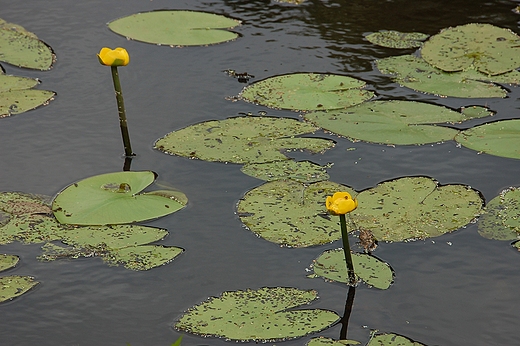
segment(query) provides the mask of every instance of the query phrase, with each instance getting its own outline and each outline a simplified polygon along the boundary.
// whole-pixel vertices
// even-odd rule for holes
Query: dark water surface
[[[131,65],[120,69],[134,151],[138,154],[132,165],[132,170],[155,170],[161,181],[178,187],[191,199],[187,209],[147,224],[169,229],[170,234],[161,244],[181,246],[187,251],[169,265],[144,272],[133,272],[120,267],[108,267],[99,259],[64,260],[47,263],[36,261],[41,245],[8,244],[0,252],[20,255],[22,263],[8,274],[35,276],[41,283],[35,290],[11,302],[0,305],[0,345],[41,346],[72,345],[170,345],[179,335],[171,326],[187,308],[224,291],[269,286],[289,286],[318,290],[321,298],[310,307],[329,309],[342,314],[347,290],[343,285],[306,278],[306,267],[324,250],[342,246],[338,243],[306,249],[284,249],[257,237],[243,228],[234,212],[236,202],[247,191],[262,183],[239,172],[240,166],[205,162],[169,156],[152,149],[154,141],[166,133],[202,121],[225,118],[248,112],[267,111],[268,115],[297,117],[297,113],[271,110],[243,102],[231,102],[225,97],[237,95],[244,86],[221,72],[227,68],[255,75],[254,81],[284,72],[327,72],[344,74],[365,80],[380,99],[397,98],[430,102],[457,108],[470,105],[486,105],[497,112],[495,119],[518,118],[519,88],[512,87],[508,99],[443,99],[402,88],[374,69],[374,59],[410,52],[377,47],[364,40],[364,35],[380,30],[418,31],[435,35],[441,28],[474,22],[490,23],[517,31],[520,17],[512,11],[519,1],[440,0],[352,0],[328,1],[308,0],[298,7],[269,1],[136,0],[114,1],[16,1],[0,0],[0,18],[22,25],[53,47],[58,57],[53,70],[45,72],[29,71],[2,64],[8,74],[41,78],[41,88],[57,91],[57,98],[47,106],[0,121],[0,191],[17,191],[53,195],[71,182],[97,174],[121,170],[124,161],[109,68],[100,66],[95,55],[101,47],[124,46],[131,54]],[[509,242],[490,241],[479,236],[475,225],[432,240],[380,245],[375,254],[390,263],[397,273],[394,285],[385,291],[359,286],[349,327],[349,338],[366,343],[371,329],[399,333],[428,345],[517,345],[519,320],[520,254],[509,246]],[[335,163],[329,171],[332,180],[362,190],[392,178],[415,175],[431,176],[443,184],[460,183],[471,185],[490,200],[506,187],[520,184],[520,161],[490,156],[455,146],[454,142],[424,146],[394,147],[357,143],[320,133],[316,136],[335,138],[338,146],[323,155],[292,154],[299,159],[309,159],[319,164]],[[243,36],[236,41],[209,47],[171,48],[130,41],[107,30],[107,21],[138,12],[164,8],[203,10],[243,19],[243,25],[235,29]],[[227,345],[224,340],[185,335],[183,345]],[[340,329],[338,325],[319,334],[337,339]],[[287,345],[305,345],[309,337],[283,343]]]

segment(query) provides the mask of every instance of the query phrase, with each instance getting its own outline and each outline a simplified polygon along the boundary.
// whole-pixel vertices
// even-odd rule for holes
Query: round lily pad
[[[0,277],[0,302],[8,301],[20,296],[28,291],[38,284],[39,282],[34,280],[34,278],[29,276],[6,276],[4,277]]]
[[[245,87],[240,94],[239,97],[244,100],[271,108],[280,109],[286,109],[298,111],[340,109],[352,106],[363,102],[373,97],[373,93],[363,89],[367,83],[360,80],[346,76],[331,74],[309,73],[296,73],[271,77],[251,84]]]
[[[207,45],[230,41],[236,39],[239,35],[236,33],[225,30],[238,26],[242,22],[221,15],[203,12],[180,10],[160,10],[157,11],[138,13],[109,22],[108,27],[113,31],[121,35],[138,41],[162,45],[179,46],[194,46]]]
[[[293,309],[300,306],[308,304],[317,299],[317,292],[313,290],[303,290],[287,287],[270,287],[256,290],[244,290],[223,292],[220,297],[211,297],[206,301],[189,309],[174,326],[178,330],[207,337],[212,336],[234,341],[241,341],[272,342],[293,339],[326,329],[331,326],[339,320],[339,316],[331,311],[320,309]]]
[[[250,164],[244,165],[241,169],[242,172],[248,175],[267,181],[286,179],[290,179],[304,183],[311,183],[319,181],[328,180],[329,176],[326,172],[326,168],[308,161],[302,161],[298,162],[293,160],[284,160],[286,161],[281,161],[266,163]]]
[[[520,189],[516,187],[512,187],[503,191],[496,197],[487,203],[485,211],[478,221],[478,230],[479,234],[488,239],[503,240],[515,240],[520,239]]]
[[[385,47],[392,48],[404,49],[411,48],[416,48],[422,46],[423,42],[422,41],[426,40],[430,35],[417,32],[412,32],[408,33],[391,30],[388,31],[381,31],[370,34],[365,37],[368,41],[374,44]]]

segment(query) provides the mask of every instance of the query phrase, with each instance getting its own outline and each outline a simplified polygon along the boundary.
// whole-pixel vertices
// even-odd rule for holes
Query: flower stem
[[[341,231],[343,244],[343,248],[345,256],[348,275],[349,281],[349,285],[354,285],[356,281],[355,279],[354,268],[351,254],[347,228],[346,223],[346,219],[345,214],[340,214],[339,217],[340,217]]]
[[[134,156],[131,146],[126,117],[124,102],[121,86],[118,73],[117,66],[111,66],[112,75],[118,108],[119,119],[121,131],[125,152],[125,157],[130,157]]]

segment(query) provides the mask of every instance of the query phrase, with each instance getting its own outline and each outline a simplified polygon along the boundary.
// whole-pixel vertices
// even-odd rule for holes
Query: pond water
[[[131,55],[131,64],[120,70],[133,148],[137,154],[131,169],[157,171],[160,182],[180,188],[190,199],[188,207],[174,214],[146,224],[169,229],[170,235],[159,243],[183,247],[187,251],[170,264],[141,273],[106,265],[98,258],[63,260],[46,263],[37,260],[41,245],[9,244],[1,247],[0,252],[20,255],[21,263],[8,274],[33,275],[41,284],[24,296],[0,305],[0,345],[169,345],[181,335],[171,327],[184,311],[211,296],[238,289],[284,286],[318,290],[320,298],[311,307],[333,310],[342,315],[347,291],[345,285],[307,278],[306,269],[323,250],[341,247],[340,242],[303,249],[285,249],[259,238],[244,228],[235,213],[235,205],[245,192],[263,183],[240,172],[240,165],[214,163],[169,156],[153,149],[154,141],[169,132],[201,121],[222,119],[242,113],[266,111],[268,115],[299,118],[296,112],[272,110],[240,101],[234,103],[225,98],[238,94],[244,85],[223,73],[226,68],[256,76],[251,82],[275,75],[296,72],[326,72],[344,74],[364,80],[379,99],[417,100],[457,108],[470,105],[486,105],[496,112],[495,119],[518,118],[519,87],[511,87],[506,99],[473,99],[441,98],[412,91],[391,81],[374,67],[374,59],[411,52],[378,47],[365,40],[364,35],[381,30],[416,31],[433,34],[446,27],[474,22],[489,23],[518,32],[519,15],[512,11],[520,1],[449,0],[378,0],[308,0],[297,6],[262,0],[237,1],[167,0],[86,1],[1,1],[1,19],[22,25],[52,47],[58,57],[53,69],[45,72],[31,71],[3,64],[7,74],[41,78],[40,88],[57,91],[57,97],[49,105],[0,121],[0,190],[54,195],[65,186],[82,178],[123,169],[122,147],[109,69],[101,66],[95,56],[101,47],[125,47]],[[365,344],[372,330],[398,333],[428,345],[516,345],[520,311],[517,291],[520,286],[519,253],[506,242],[483,239],[473,223],[465,228],[432,240],[380,245],[374,254],[391,264],[396,273],[395,283],[386,291],[360,286],[356,292],[348,336]],[[318,131],[316,136],[335,139],[337,146],[324,154],[290,153],[292,157],[311,160],[322,165],[333,163],[329,179],[360,191],[387,180],[404,176],[430,176],[444,184],[463,183],[480,191],[488,202],[506,187],[519,184],[520,161],[486,155],[457,146],[453,141],[432,145],[392,147],[350,141]],[[130,41],[111,32],[105,24],[110,20],[139,12],[159,9],[186,9],[207,11],[242,19],[243,25],[235,29],[242,36],[236,41],[208,47],[173,48]],[[227,345],[225,340],[184,335],[183,345]],[[340,324],[318,334],[338,339]],[[311,337],[283,342],[287,345],[304,345]]]

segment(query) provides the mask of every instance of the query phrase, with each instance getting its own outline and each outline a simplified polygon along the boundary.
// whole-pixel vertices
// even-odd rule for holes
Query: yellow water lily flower
[[[129,64],[130,58],[128,53],[125,48],[118,47],[113,50],[109,48],[103,47],[97,56],[99,60],[102,65],[111,66],[125,66]]]
[[[327,196],[326,201],[326,207],[328,211],[332,214],[337,215],[343,215],[352,211],[356,209],[358,205],[357,199],[353,199],[349,193],[345,192],[337,192],[332,196]]]

